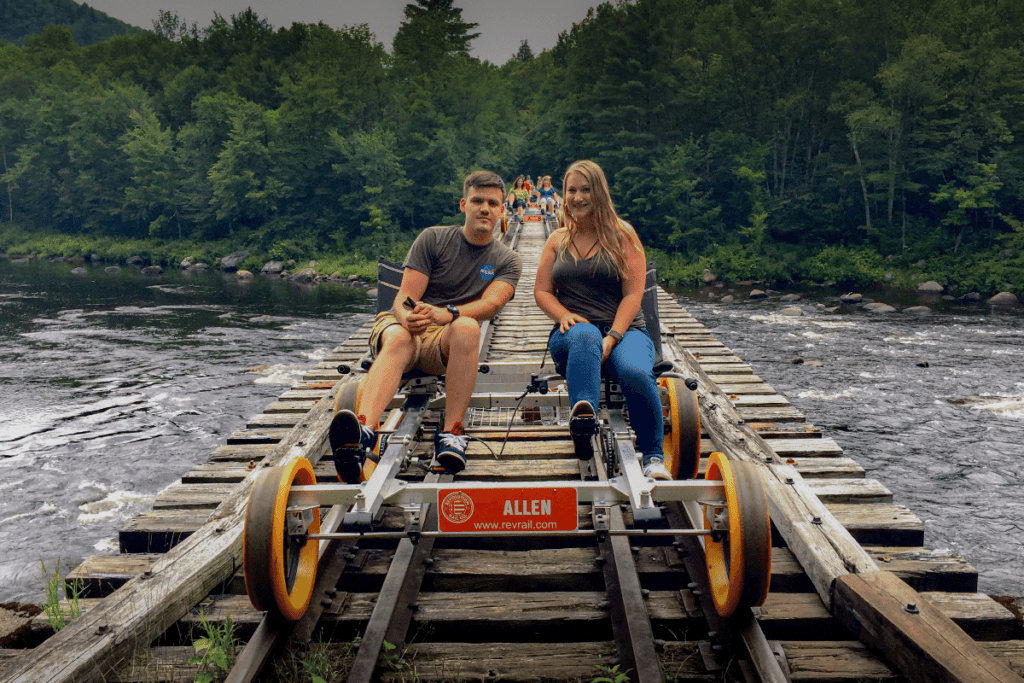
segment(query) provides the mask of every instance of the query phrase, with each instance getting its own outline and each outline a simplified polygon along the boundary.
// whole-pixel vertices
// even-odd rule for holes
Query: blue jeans
[[[645,330],[630,329],[612,350],[604,366],[610,378],[620,385],[625,398],[632,428],[636,435],[636,447],[644,456],[644,461],[653,456],[663,457],[664,424],[659,390],[652,370],[655,357],[654,344]],[[557,328],[549,336],[549,350],[557,367],[564,367],[571,405],[585,399],[597,409],[601,392],[601,365],[602,339],[610,325],[599,326],[589,323],[577,323],[564,334]]]

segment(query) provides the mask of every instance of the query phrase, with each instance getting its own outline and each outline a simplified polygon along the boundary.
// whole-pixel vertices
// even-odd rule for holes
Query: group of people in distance
[[[562,201],[551,181],[551,176],[538,177],[538,186],[533,187],[530,176],[519,175],[515,180],[506,198],[506,204],[520,216],[524,215],[525,210],[531,202],[537,204],[542,211],[555,212],[557,207],[561,205]]]
[[[521,256],[494,237],[505,211],[504,201],[521,190],[520,176],[507,196],[502,178],[491,171],[477,171],[466,177],[460,207],[466,218],[463,226],[428,227],[414,241],[403,264],[403,278],[392,309],[378,314],[369,341],[374,361],[363,384],[357,412],[340,410],[330,425],[329,438],[339,476],[346,483],[358,483],[366,454],[377,444],[377,423],[400,385],[403,373],[416,368],[431,374],[445,374],[446,407],[434,439],[436,464],[454,474],[466,468],[466,437],[463,422],[476,383],[481,321],[492,319],[513,296],[522,271]],[[603,170],[593,161],[583,160],[571,164],[563,179],[565,227],[553,232],[542,249],[534,292],[536,303],[555,323],[547,343],[556,367],[563,368],[572,407],[569,424],[575,442],[589,439],[599,402],[602,368],[622,387],[645,476],[655,479],[672,479],[664,464],[662,404],[653,370],[655,351],[640,309],[646,277],[646,255],[635,229],[616,214]],[[589,460],[593,452],[577,448],[578,457]],[[548,176],[541,187],[552,187]]]

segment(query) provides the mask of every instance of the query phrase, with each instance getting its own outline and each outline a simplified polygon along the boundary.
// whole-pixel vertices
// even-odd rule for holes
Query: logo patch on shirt
[[[479,271],[481,279],[488,282],[493,280],[495,276],[495,266],[491,264],[484,264]]]

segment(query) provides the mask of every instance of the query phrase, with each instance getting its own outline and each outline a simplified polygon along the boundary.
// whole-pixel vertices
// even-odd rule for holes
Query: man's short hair
[[[504,196],[505,192],[505,184],[502,178],[496,173],[489,171],[482,170],[474,172],[467,176],[464,182],[464,189],[463,198],[467,197],[471,188],[485,188],[494,187],[499,189]]]

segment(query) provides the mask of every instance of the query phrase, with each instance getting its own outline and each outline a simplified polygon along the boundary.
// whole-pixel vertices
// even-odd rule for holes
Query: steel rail
[[[607,515],[609,535],[599,543],[606,590],[609,598],[611,623],[622,671],[629,672],[631,679],[641,683],[662,683],[665,679],[655,647],[653,632],[646,606],[644,592],[640,584],[629,538],[619,533],[625,529],[622,511],[617,503],[603,509],[603,514]],[[590,461],[599,480],[608,480],[604,463],[598,461],[599,455]],[[602,449],[596,449],[597,454],[601,454]],[[587,464],[580,464],[582,470]]]
[[[709,643],[700,649],[706,666],[710,672],[725,664],[724,658],[733,652],[737,644],[741,644],[754,670],[740,668],[747,681],[765,683],[791,683],[788,671],[770,645],[749,607],[741,607],[729,618],[720,617],[715,608],[708,579],[703,545],[699,537],[682,536],[673,544],[678,548],[691,581],[687,588],[690,597],[699,603],[701,611],[709,624]],[[666,505],[666,516],[670,524],[677,527],[704,525],[697,508],[687,504],[674,502]]]
[[[328,542],[320,545],[319,552],[318,571],[310,604],[302,618],[294,623],[273,618],[266,612],[254,632],[237,656],[234,664],[225,679],[225,683],[250,683],[257,677],[277,646],[286,639],[292,642],[303,643],[307,642],[324,611],[331,606],[335,592],[335,587],[349,561],[354,558],[354,552],[358,549],[353,543]],[[324,517],[323,528],[336,529],[341,525],[345,510],[344,506],[335,506]]]
[[[348,683],[369,683],[374,679],[380,652],[385,642],[392,644],[401,652],[406,642],[407,633],[416,607],[416,602],[433,548],[434,534],[414,541],[407,537],[400,542],[391,563],[368,623],[362,636],[356,657],[347,679]],[[422,527],[428,529],[437,526],[436,505],[424,505],[418,512]],[[452,480],[452,475],[429,474],[427,478],[437,480]]]

